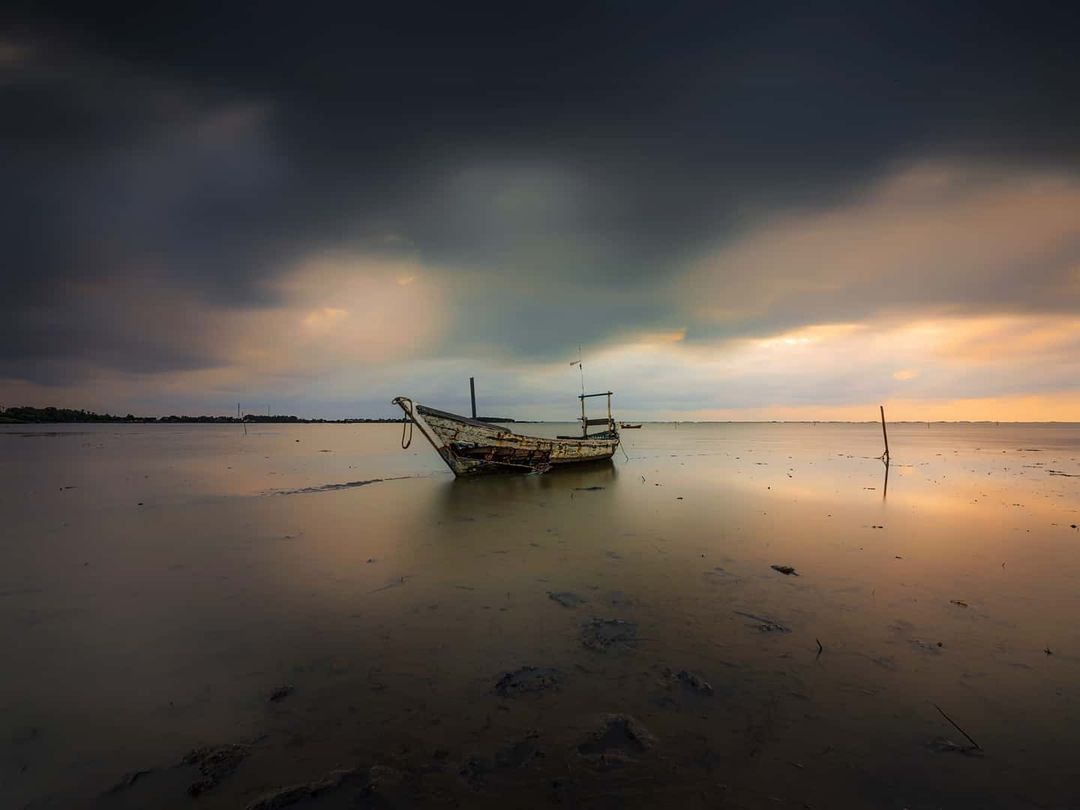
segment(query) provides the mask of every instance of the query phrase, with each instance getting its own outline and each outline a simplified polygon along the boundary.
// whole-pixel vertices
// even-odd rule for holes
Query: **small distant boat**
[[[392,401],[406,414],[406,424],[417,427],[457,477],[500,472],[546,472],[553,467],[576,463],[603,461],[611,459],[620,441],[616,424],[610,413],[610,391],[600,394],[579,395],[582,402],[582,435],[578,437],[563,436],[553,439],[517,434],[502,426],[442,411],[415,403],[407,397],[399,396]],[[608,418],[588,420],[584,415],[584,400],[596,396],[608,396]],[[589,434],[588,427],[602,424],[605,430]],[[407,447],[411,439],[411,427],[408,438],[403,435],[402,447]]]
[[[635,424],[624,422],[619,422],[618,425],[620,430],[638,429],[642,429],[642,424]]]

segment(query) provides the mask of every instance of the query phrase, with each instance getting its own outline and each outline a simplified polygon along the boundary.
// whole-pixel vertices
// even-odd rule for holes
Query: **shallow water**
[[[306,807],[377,805],[812,807],[1080,807],[1080,584],[1080,425],[895,425],[887,488],[877,425],[657,425],[626,433],[614,464],[534,475],[455,480],[419,436],[402,452],[398,425],[226,426],[116,425],[0,428],[0,807],[245,807],[289,785],[308,785],[282,798]],[[181,760],[194,748],[228,744],[246,746],[196,799],[187,788],[203,776]],[[522,431],[555,436],[568,426],[528,425]],[[977,750],[937,707],[977,741]]]

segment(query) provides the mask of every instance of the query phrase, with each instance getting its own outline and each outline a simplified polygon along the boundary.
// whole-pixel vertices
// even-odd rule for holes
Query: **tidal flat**
[[[1076,808],[1080,800],[1080,425],[890,425],[891,465],[883,466],[880,426],[869,424],[651,424],[627,433],[613,464],[456,481],[419,435],[402,451],[398,425],[218,425],[0,426],[0,806],[21,808],[660,807]],[[567,424],[518,425],[539,436],[567,433]]]

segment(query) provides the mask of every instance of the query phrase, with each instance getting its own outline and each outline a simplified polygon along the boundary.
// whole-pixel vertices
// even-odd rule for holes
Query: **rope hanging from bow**
[[[411,446],[411,442],[413,437],[414,421],[412,401],[403,399],[398,403],[406,413],[406,417],[403,422],[401,444],[401,449],[407,449]]]

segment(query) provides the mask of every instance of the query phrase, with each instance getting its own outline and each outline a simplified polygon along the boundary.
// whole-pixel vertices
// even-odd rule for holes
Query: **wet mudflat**
[[[399,451],[397,425],[262,427],[243,433],[231,426],[98,426],[0,430],[0,806],[43,808],[542,806],[1002,808],[1080,806],[1080,624],[1080,426],[893,425],[887,490],[875,425],[653,425],[625,434],[628,461],[549,474],[455,481],[425,445]],[[567,426],[528,426],[554,436]]]

